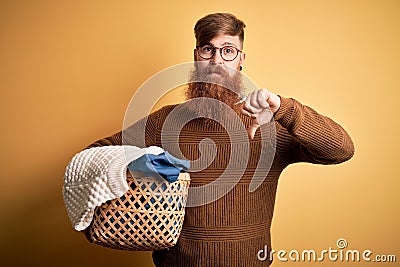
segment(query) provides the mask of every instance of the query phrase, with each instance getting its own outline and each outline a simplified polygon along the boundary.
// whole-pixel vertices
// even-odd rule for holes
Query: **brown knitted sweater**
[[[267,245],[271,251],[270,230],[273,214],[278,178],[285,167],[294,162],[306,162],[322,164],[336,164],[350,159],[354,153],[354,147],[350,137],[340,125],[293,99],[281,97],[281,105],[274,117],[276,133],[276,149],[271,168],[261,186],[253,192],[249,192],[249,184],[260,160],[261,135],[258,129],[253,140],[249,140],[250,154],[247,165],[240,180],[230,192],[212,203],[196,207],[187,207],[183,228],[177,244],[172,248],[153,252],[153,259],[156,266],[184,267],[203,266],[270,266],[270,260],[260,261],[256,253]],[[179,136],[179,148],[185,157],[193,161],[208,153],[207,145],[199,148],[200,141],[211,139],[216,150],[215,158],[206,169],[196,172],[191,172],[191,188],[207,184],[218,178],[226,167],[231,157],[239,158],[246,155],[231,155],[232,142],[223,126],[213,121],[199,118],[186,123],[180,131],[170,132]],[[101,139],[88,147],[127,144],[141,146],[162,146],[161,129],[166,118],[176,106],[166,106],[148,116],[146,127],[142,119],[130,127],[128,136],[119,132],[107,138]],[[136,138],[135,132],[143,132],[145,128],[145,142],[139,137]],[[247,127],[250,122],[249,118],[241,116],[241,121]],[[234,171],[228,174],[232,179],[237,178]],[[164,147],[173,155],[176,151],[171,151]],[[234,128],[240,125],[229,125]]]

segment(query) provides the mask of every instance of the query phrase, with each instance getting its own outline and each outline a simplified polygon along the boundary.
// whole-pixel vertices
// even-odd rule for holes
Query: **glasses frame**
[[[210,44],[206,44],[201,46],[196,46],[197,53],[199,57],[203,59],[208,60],[214,57],[217,49],[219,50],[220,55],[223,60],[228,62],[231,61],[235,60],[239,54],[240,53],[242,53],[242,50],[241,50],[236,47],[232,45],[228,45],[220,47],[215,47],[214,45]],[[237,52],[236,56],[232,59],[230,60],[226,60],[223,55],[222,52],[223,49],[228,47],[231,48],[232,48],[237,51]],[[212,48],[212,53],[210,57],[208,58],[202,57],[199,52],[199,48],[203,47],[205,46],[211,46]]]

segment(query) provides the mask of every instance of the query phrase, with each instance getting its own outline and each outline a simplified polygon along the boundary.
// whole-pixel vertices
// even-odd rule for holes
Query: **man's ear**
[[[243,66],[245,60],[246,54],[245,53],[241,53],[240,56],[239,66]]]

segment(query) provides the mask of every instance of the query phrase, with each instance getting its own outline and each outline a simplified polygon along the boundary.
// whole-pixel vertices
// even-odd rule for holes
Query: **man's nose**
[[[210,60],[211,63],[216,64],[223,64],[224,61],[222,57],[221,56],[220,50],[218,49],[217,48],[213,56]]]

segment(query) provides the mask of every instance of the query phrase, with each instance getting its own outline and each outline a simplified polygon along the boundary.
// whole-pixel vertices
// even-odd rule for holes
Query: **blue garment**
[[[128,168],[132,173],[133,175],[141,177],[150,176],[160,176],[170,182],[175,182],[178,178],[180,171],[188,171],[190,167],[190,161],[186,160],[182,160],[175,157],[165,151],[159,155],[151,154],[145,154],[137,159],[128,164]]]

